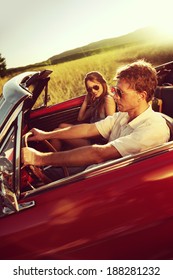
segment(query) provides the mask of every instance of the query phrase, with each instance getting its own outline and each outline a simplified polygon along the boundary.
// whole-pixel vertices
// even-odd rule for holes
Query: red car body
[[[36,85],[43,82],[45,87],[49,79],[49,71],[23,74],[16,77],[5,86],[1,103],[1,113],[5,121],[1,121],[1,130],[0,145],[1,149],[0,192],[1,201],[0,230],[0,259],[61,259],[80,260],[103,259],[173,259],[173,253],[173,145],[172,141],[155,148],[138,154],[107,162],[103,164],[62,179],[49,183],[38,182],[30,170],[23,168],[20,160],[21,152],[22,135],[32,127],[37,127],[41,129],[52,129],[62,122],[75,122],[83,97],[79,97],[50,107],[45,106],[39,109],[31,110],[39,94],[36,90],[36,96],[28,90],[28,85],[32,84]],[[164,69],[173,68],[173,62],[158,67],[161,78],[163,78]],[[13,103],[10,101],[9,94],[14,97]],[[9,147],[9,142],[12,141],[12,153]]]

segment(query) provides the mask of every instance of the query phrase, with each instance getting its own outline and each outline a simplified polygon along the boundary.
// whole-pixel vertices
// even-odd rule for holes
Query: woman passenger
[[[84,82],[85,82],[85,86],[87,91],[87,94],[81,107],[78,116],[78,121],[84,121],[88,119],[90,123],[92,123],[100,120],[103,119],[109,115],[113,115],[115,112],[115,102],[113,96],[113,94],[109,91],[107,83],[103,76],[98,72],[94,71],[86,74]]]
[[[96,71],[91,72],[87,73],[84,80],[87,93],[85,97],[82,105],[79,111],[78,118],[77,117],[78,122],[86,122],[93,123],[115,113],[116,109],[115,99],[114,101],[113,95],[109,90],[107,83],[104,77],[100,73]],[[89,140],[87,139],[70,139],[64,141],[71,147],[69,148],[74,148],[91,144],[91,142],[96,141],[96,139]],[[57,151],[61,150],[61,142],[57,139],[51,139],[51,143]],[[63,128],[68,127],[73,125],[67,123],[63,123],[57,128]]]

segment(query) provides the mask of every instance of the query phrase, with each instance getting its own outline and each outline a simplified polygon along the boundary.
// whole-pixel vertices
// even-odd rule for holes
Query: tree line
[[[6,59],[3,57],[2,56],[0,53],[0,77],[4,77],[6,74]]]

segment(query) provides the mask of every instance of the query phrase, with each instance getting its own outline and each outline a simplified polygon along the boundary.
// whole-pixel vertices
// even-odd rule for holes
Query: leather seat
[[[162,114],[161,115],[166,121],[168,128],[169,126],[170,133],[170,137],[169,141],[172,141],[173,139],[173,118],[172,118],[165,114],[164,113],[160,113],[158,114]]]
[[[155,95],[155,98],[163,100],[162,101],[162,105],[161,112],[162,112],[167,115],[173,118],[173,86],[171,85],[169,86],[159,86],[157,87],[154,95]]]

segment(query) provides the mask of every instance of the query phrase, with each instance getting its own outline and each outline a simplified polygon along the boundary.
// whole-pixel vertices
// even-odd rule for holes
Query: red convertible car
[[[159,83],[152,106],[166,118],[171,133],[171,137],[169,142],[141,153],[110,161],[70,176],[69,177],[64,166],[64,178],[56,181],[47,181],[41,168],[30,166],[22,166],[21,159],[21,149],[24,141],[27,146],[27,140],[25,136],[32,127],[50,131],[63,122],[75,123],[84,95],[52,106],[47,106],[48,94],[48,87],[51,71],[47,70],[36,72],[23,73],[9,80],[4,86],[0,102],[0,237],[0,259],[4,260],[11,259],[58,259],[63,260],[120,259],[173,259],[173,144],[172,140],[173,94],[173,61],[157,67]],[[35,147],[43,151],[51,149],[47,142],[37,142]],[[34,109],[34,105],[41,93],[45,103],[40,108]]]

